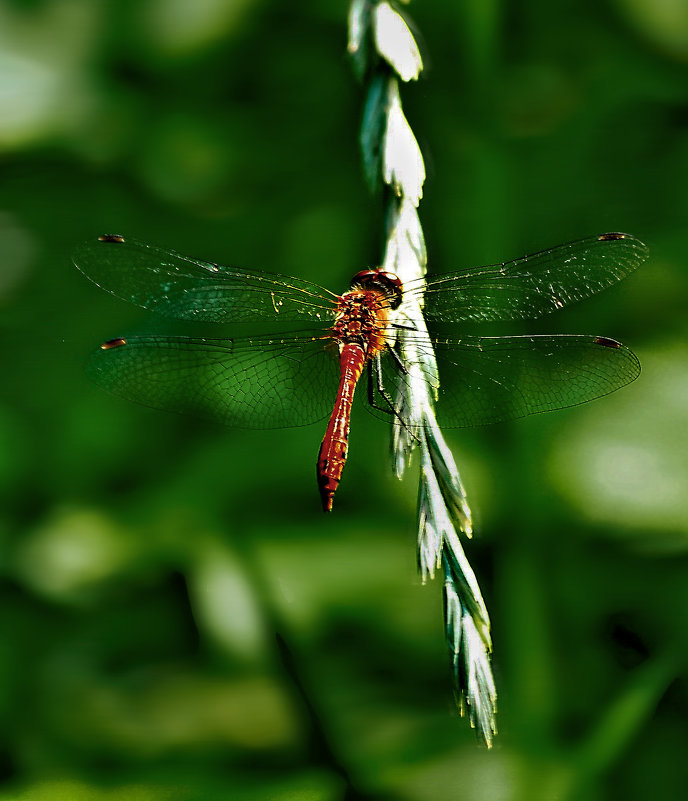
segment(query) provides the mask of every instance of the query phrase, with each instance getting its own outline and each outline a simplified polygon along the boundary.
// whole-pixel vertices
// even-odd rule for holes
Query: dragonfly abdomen
[[[349,342],[342,345],[340,357],[341,377],[336,401],[319,452],[317,464],[317,474],[320,493],[324,511],[331,511],[335,492],[339,484],[347,456],[351,409],[356,385],[362,373],[366,358],[366,351],[360,343]]]

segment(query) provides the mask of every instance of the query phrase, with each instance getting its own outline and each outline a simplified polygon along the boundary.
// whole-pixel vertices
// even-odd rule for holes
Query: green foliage
[[[404,110],[430,164],[421,211],[432,273],[495,262],[604,230],[629,230],[650,244],[650,264],[624,283],[526,333],[583,333],[615,337],[634,347],[644,366],[639,382],[595,404],[512,424],[451,434],[451,443],[477,515],[476,536],[467,551],[491,611],[501,705],[499,746],[488,754],[451,715],[438,586],[420,587],[414,575],[416,480],[391,478],[385,426],[363,414],[354,417],[349,462],[332,517],[320,513],[313,467],[322,430],[231,431],[121,402],[90,385],[82,370],[88,353],[103,340],[131,331],[188,333],[102,293],[73,268],[69,255],[80,242],[100,233],[123,233],[211,261],[292,274],[338,289],[378,255],[379,200],[368,198],[359,164],[360,91],[346,62],[346,4],[159,0],[114,3],[0,2],[0,315],[3,380],[0,386],[0,709],[0,799],[178,801],[322,799],[366,798],[569,801],[608,799],[674,801],[686,785],[688,521],[685,444],[688,157],[685,107],[688,78],[679,26],[658,17],[665,4],[524,1],[519,4],[420,2],[411,9],[427,46],[426,76],[404,90]],[[235,333],[264,334],[248,324]]]

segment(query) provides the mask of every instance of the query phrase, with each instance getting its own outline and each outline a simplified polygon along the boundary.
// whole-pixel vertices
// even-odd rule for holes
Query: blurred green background
[[[688,416],[688,240],[688,5],[678,0],[416,2],[409,7],[425,42],[428,69],[419,83],[402,88],[406,113],[426,155],[429,175],[421,210],[432,272],[498,261],[608,229],[632,232],[650,245],[652,261],[620,286],[546,320],[548,331],[610,335],[633,346],[644,366],[636,384],[590,405],[483,430],[447,432],[477,517],[477,536],[466,546],[492,614],[501,733],[492,752],[480,747],[453,707],[442,627],[440,581],[422,588],[414,573],[416,474],[399,483],[391,476],[387,428],[363,412],[354,417],[349,463],[331,517],[320,512],[313,467],[324,425],[273,432],[227,431],[119,401],[91,385],[82,372],[87,352],[104,339],[161,323],[94,287],[73,268],[69,256],[76,243],[102,233],[124,233],[202,258],[302,276],[343,290],[352,274],[380,258],[381,202],[368,194],[360,173],[357,137],[362,95],[345,57],[347,2],[265,0],[1,0],[0,5],[0,466],[2,574],[0,610],[0,801],[153,801],[395,799],[402,801],[582,801],[680,798],[688,782]]]

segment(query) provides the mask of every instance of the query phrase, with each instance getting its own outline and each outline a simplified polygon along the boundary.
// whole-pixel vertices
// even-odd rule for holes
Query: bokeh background
[[[430,0],[409,6],[425,44],[428,67],[421,81],[403,89],[404,108],[427,156],[429,175],[421,210],[433,272],[498,261],[607,229],[632,232],[650,244],[652,261],[621,285],[547,320],[549,331],[609,335],[634,346],[644,370],[636,384],[590,405],[481,430],[447,432],[475,510],[478,533],[466,547],[492,614],[501,732],[494,750],[483,749],[454,709],[442,630],[440,581],[422,587],[415,575],[415,473],[400,482],[391,477],[387,427],[363,412],[355,416],[348,466],[331,517],[320,512],[313,468],[323,426],[273,432],[228,431],[122,402],[93,387],[82,372],[87,353],[103,339],[161,324],[94,287],[75,270],[69,256],[76,243],[107,231],[127,234],[210,260],[303,276],[337,289],[380,256],[381,198],[369,195],[361,175],[357,141],[362,95],[345,57],[347,4],[342,0],[102,0],[0,1],[0,548],[0,800],[5,801],[209,801],[366,799],[503,801],[674,800],[688,784],[688,415],[688,322],[688,6],[671,0],[512,0]]]

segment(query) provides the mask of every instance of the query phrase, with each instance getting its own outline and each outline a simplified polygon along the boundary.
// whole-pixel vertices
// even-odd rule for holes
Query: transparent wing
[[[588,335],[543,335],[503,337],[466,337],[459,340],[433,340],[439,375],[439,394],[436,411],[439,424],[444,427],[467,427],[515,419],[531,414],[560,409],[580,404],[611,393],[633,381],[640,374],[640,364],[632,351],[614,340]],[[383,382],[389,394],[394,398],[401,382],[409,382],[411,373],[403,373],[389,353],[383,360]],[[431,346],[429,339],[419,340],[413,344],[418,350],[418,362]]]
[[[167,317],[223,323],[268,319],[292,321],[310,318],[326,321],[333,320],[335,312],[336,296],[320,286],[304,280],[263,272],[252,272],[201,261],[132,239],[110,234],[87,242],[77,249],[73,257],[74,263],[86,276],[101,288],[122,299]]]
[[[628,234],[610,233],[573,242],[501,264],[465,270],[429,278],[424,294],[422,286],[407,288],[406,295],[423,295],[424,315],[428,320],[440,320],[450,322],[511,320],[536,318],[597,293],[627,276],[646,260],[649,254],[648,248],[640,241]]]
[[[207,339],[166,336],[141,336],[111,340],[92,353],[87,370],[97,384],[117,395],[147,406],[217,421],[232,427],[265,429],[305,425],[323,418],[331,411],[338,387],[339,375],[338,353],[319,332],[303,332],[286,338]]]

